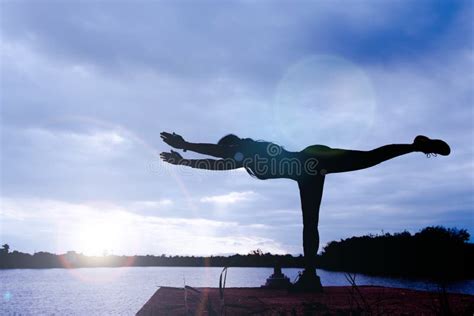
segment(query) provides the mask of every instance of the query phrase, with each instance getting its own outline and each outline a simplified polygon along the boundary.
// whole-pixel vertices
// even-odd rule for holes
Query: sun
[[[112,220],[113,221],[105,221],[97,223],[86,222],[81,224],[77,238],[77,248],[86,255],[93,256],[99,256],[113,253],[113,251],[118,249],[121,245],[122,239],[121,241],[122,231],[120,225]]]

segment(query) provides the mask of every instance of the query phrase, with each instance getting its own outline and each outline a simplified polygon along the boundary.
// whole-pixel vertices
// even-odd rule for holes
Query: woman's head
[[[241,145],[249,145],[254,144],[261,141],[256,141],[250,138],[241,138],[237,136],[234,134],[228,134],[219,140],[218,143],[220,145],[232,146]]]
[[[228,146],[239,145],[241,142],[241,138],[233,134],[228,134],[219,140],[218,143],[220,145],[224,145]]]
[[[276,150],[272,147],[278,148],[277,152],[282,153],[283,147],[270,142],[259,140],[256,141],[250,138],[241,138],[233,134],[228,134],[219,140],[218,143],[219,145],[230,146],[239,146],[248,153],[256,154],[260,154],[264,155],[269,154],[273,156],[273,151]]]
[[[270,142],[260,140],[256,141],[250,138],[241,138],[233,134],[229,134],[220,139],[218,142],[219,145],[228,146],[235,146],[237,152],[241,155],[246,158],[249,163],[245,167],[249,174],[253,176],[260,177],[253,169],[253,165],[252,161],[258,159],[259,157],[266,159],[267,162],[269,158],[274,158],[278,155],[282,153],[283,147]]]
[[[228,134],[219,140],[217,144],[225,146],[236,146],[236,157],[238,154],[239,158],[234,157],[235,159],[242,160],[245,156],[249,157],[254,156],[254,149],[252,145],[256,143],[255,141],[249,138],[243,139],[233,134]],[[243,166],[250,175],[255,177],[254,171],[247,165]]]

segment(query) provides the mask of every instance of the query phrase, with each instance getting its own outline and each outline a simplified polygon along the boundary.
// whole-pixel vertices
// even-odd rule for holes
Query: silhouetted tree
[[[8,254],[9,252],[10,246],[8,244],[4,244],[3,246],[2,244],[2,249],[0,249],[0,252],[3,253]]]
[[[474,277],[474,245],[467,242],[470,236],[468,232],[464,229],[459,230],[455,228],[448,229],[440,226],[428,227],[413,235],[408,232],[375,236],[371,235],[351,238],[330,242],[324,249],[319,261],[323,268],[334,270],[384,275],[428,277],[438,281]]]

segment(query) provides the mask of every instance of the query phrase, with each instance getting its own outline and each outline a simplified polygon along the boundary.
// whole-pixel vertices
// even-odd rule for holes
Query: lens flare
[[[72,227],[69,223],[56,222],[57,228],[56,249],[60,252],[71,247],[87,254],[97,256],[92,259],[98,262],[102,260],[107,265],[105,253],[118,248],[117,246],[124,243],[128,244],[127,249],[138,249],[142,246],[140,238],[133,238],[133,240],[125,240],[124,232],[133,231],[134,227],[129,227],[113,215],[112,209],[110,218],[100,223],[89,222],[86,215]],[[172,166],[160,161],[158,155],[159,151],[138,135],[118,124],[89,117],[79,116],[69,116],[65,117],[58,117],[50,121],[48,125],[60,128],[64,126],[71,126],[80,131],[114,131],[110,136],[118,135],[111,140],[127,141],[137,148],[142,148],[145,154],[142,168],[149,168],[151,162],[159,162],[159,169],[154,171],[170,173],[183,193],[184,200],[193,210],[194,206],[191,200],[191,196],[177,169]],[[83,269],[75,269],[81,254],[70,252],[60,257],[61,264],[76,278],[86,282],[109,282],[125,273],[126,269],[116,269],[113,273],[94,275],[90,273],[85,273]],[[123,256],[120,266],[132,266],[135,258]],[[105,211],[108,205],[103,205]]]
[[[11,300],[12,296],[12,294],[8,291],[6,291],[3,296],[4,302],[9,302]]]
[[[355,145],[368,131],[373,123],[376,106],[375,96],[370,79],[361,68],[350,62],[341,58],[327,55],[313,55],[291,66],[280,81],[277,87],[273,104],[273,116],[278,133],[286,142],[300,149],[312,144],[322,144],[339,147],[345,146],[349,147]]]

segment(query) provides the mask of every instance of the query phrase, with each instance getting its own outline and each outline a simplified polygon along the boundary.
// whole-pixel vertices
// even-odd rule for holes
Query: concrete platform
[[[259,288],[225,288],[222,297],[218,288],[184,288],[161,287],[138,312],[137,316],[166,315],[295,315],[438,315],[446,313],[453,315],[474,315],[474,295],[446,294],[402,289],[367,286],[354,287],[324,287],[324,293],[289,293],[285,290],[275,290]]]

